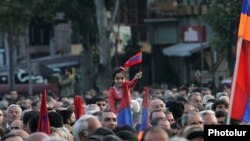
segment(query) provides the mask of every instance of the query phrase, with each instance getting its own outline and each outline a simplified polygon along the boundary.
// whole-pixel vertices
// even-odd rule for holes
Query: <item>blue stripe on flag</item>
[[[249,4],[250,0],[244,0],[243,3],[242,7],[242,11],[241,12],[245,14],[247,14],[249,10]]]
[[[134,62],[140,60],[142,58],[141,54],[140,56],[136,56],[136,57],[130,59],[129,62]]]
[[[149,112],[147,108],[146,108],[144,109],[143,110],[142,115],[140,128],[139,131],[143,131],[147,129],[149,125],[148,112]]]
[[[249,121],[250,123],[250,99],[249,99],[244,113],[243,120],[243,121],[248,123]]]
[[[133,122],[132,113],[130,107],[128,107],[123,109],[118,113],[117,122],[118,126],[127,125],[133,128],[133,124],[134,126]]]

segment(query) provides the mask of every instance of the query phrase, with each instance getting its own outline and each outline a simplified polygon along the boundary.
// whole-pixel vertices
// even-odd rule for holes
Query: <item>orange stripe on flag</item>
[[[138,133],[137,138],[138,136],[138,141],[141,141],[142,137],[144,132],[142,131]]]
[[[240,18],[240,20],[238,32],[238,36],[243,38],[245,30],[246,24],[246,20],[248,16],[244,13],[241,13]]]
[[[248,41],[250,41],[250,16],[247,16],[245,23],[246,21],[245,25],[245,29],[244,36],[243,38]]]

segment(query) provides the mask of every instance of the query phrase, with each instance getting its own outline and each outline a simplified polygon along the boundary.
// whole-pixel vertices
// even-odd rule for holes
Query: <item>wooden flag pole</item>
[[[142,63],[141,61],[139,71],[142,71]]]
[[[238,72],[238,69],[240,57],[242,45],[243,39],[242,37],[239,37],[237,43],[236,61],[234,71],[232,84],[230,94],[230,98],[229,109],[227,117],[226,124],[228,125],[230,124],[232,109],[233,101],[235,92],[236,80]]]

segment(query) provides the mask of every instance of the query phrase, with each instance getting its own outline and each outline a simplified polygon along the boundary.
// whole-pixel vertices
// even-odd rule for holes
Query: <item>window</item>
[[[31,23],[29,29],[29,34],[30,44],[31,46],[38,45],[49,45],[50,41],[50,40],[53,36],[54,32],[53,34],[53,28],[52,24],[45,23],[40,21],[34,21],[32,22]]]

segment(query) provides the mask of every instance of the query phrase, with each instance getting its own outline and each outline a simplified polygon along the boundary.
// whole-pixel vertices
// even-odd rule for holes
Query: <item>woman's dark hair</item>
[[[116,133],[116,136],[123,140],[134,141],[138,141],[138,139],[137,134],[130,131],[123,130],[125,131],[120,131]]]
[[[31,133],[32,133],[36,132],[38,125],[39,119],[39,115],[37,114],[33,116],[29,119],[28,123]]]
[[[28,122],[31,117],[35,115],[38,115],[40,113],[37,111],[27,111],[29,112],[25,112],[23,115],[23,124],[27,125]]]
[[[167,108],[169,108],[169,112],[170,111],[173,113],[174,119],[178,119],[178,118],[182,117],[182,116],[184,109],[184,105],[180,102],[176,101],[172,101],[171,105]]]
[[[58,128],[63,127],[63,118],[59,113],[55,112],[51,112],[53,111],[49,112],[48,111],[48,116],[50,124],[51,127],[55,127]]]
[[[136,130],[133,128],[127,125],[124,125],[120,126],[116,126],[113,130],[114,133],[118,133],[120,131],[129,131],[135,133],[136,133]]]
[[[228,103],[226,101],[222,100],[217,100],[213,103],[212,108],[212,110],[216,111],[216,107],[219,105],[223,105],[227,107],[228,107]]]
[[[228,114],[224,111],[216,111],[215,114],[216,118],[226,117],[227,115]]]
[[[73,111],[67,110],[57,110],[59,111],[55,111],[57,112],[61,115],[63,119],[63,123],[66,124],[67,124],[67,120],[70,119],[70,118],[73,113]]]

